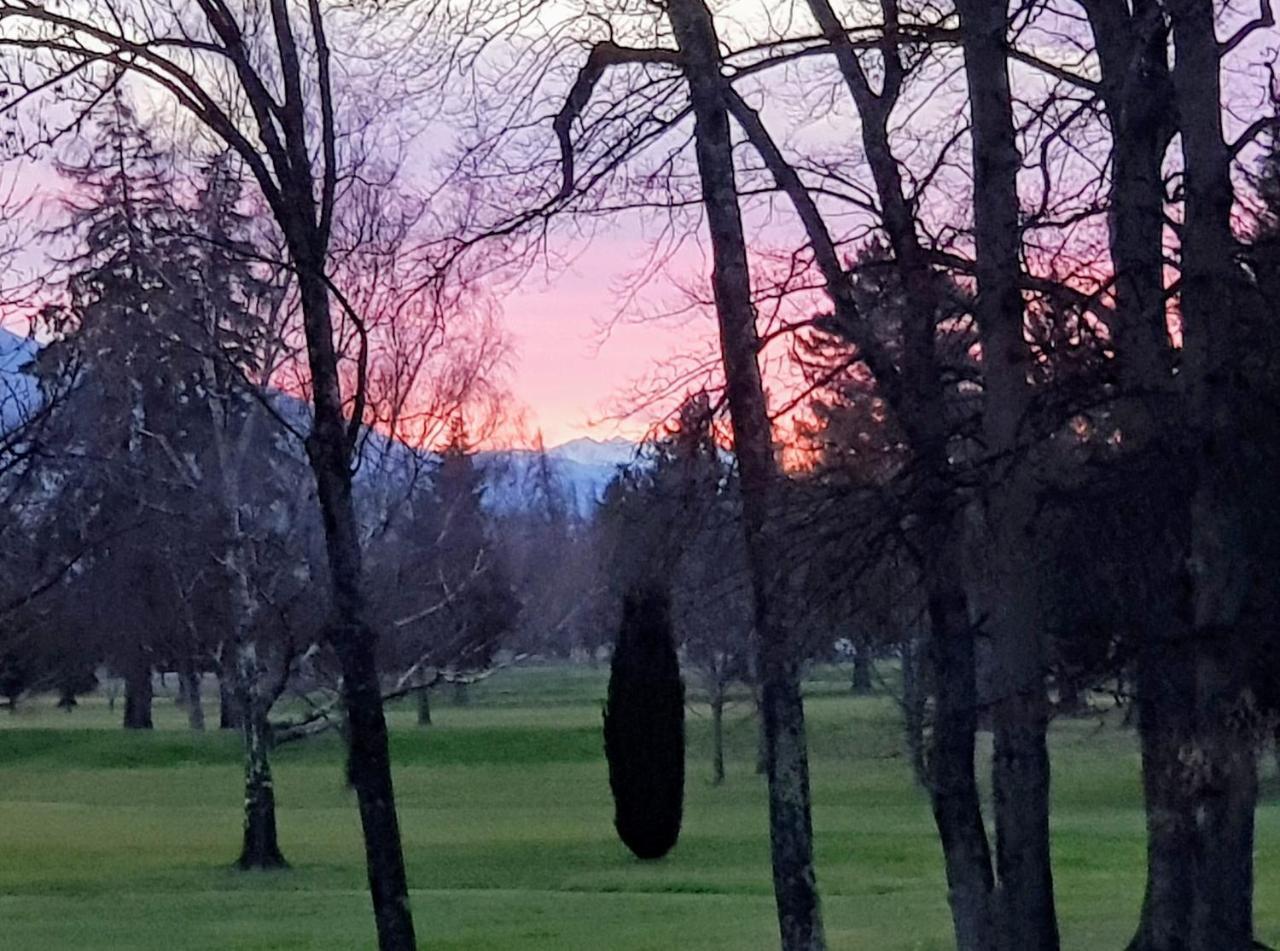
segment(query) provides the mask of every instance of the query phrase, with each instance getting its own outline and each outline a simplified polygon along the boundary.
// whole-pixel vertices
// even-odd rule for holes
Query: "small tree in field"
[[[604,741],[615,808],[615,826],[623,843],[640,859],[659,859],[673,848],[679,837],[683,804],[685,738],[684,729],[684,687],[672,637],[669,595],[654,585],[640,585],[625,597],[619,638],[613,657],[604,718]]]

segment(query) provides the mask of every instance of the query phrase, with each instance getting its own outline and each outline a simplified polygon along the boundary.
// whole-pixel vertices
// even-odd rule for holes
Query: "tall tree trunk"
[[[1109,224],[1110,250],[1115,276],[1115,316],[1112,325],[1124,395],[1117,410],[1128,451],[1153,459],[1147,481],[1156,497],[1173,498],[1183,493],[1181,485],[1170,485],[1168,455],[1178,451],[1169,425],[1183,416],[1175,404],[1164,286],[1164,156],[1174,132],[1175,109],[1168,65],[1168,35],[1162,7],[1156,0],[1137,0],[1131,8],[1108,0],[1084,0],[1101,68],[1101,89],[1112,132],[1112,177]],[[1146,884],[1139,925],[1128,951],[1186,951],[1193,897],[1194,814],[1181,754],[1190,742],[1194,685],[1186,611],[1177,601],[1186,586],[1178,580],[1185,557],[1185,506],[1164,504],[1156,511],[1137,505],[1134,516],[1144,522],[1160,519],[1166,527],[1158,534],[1173,550],[1147,560],[1157,566],[1155,583],[1144,586],[1139,601],[1145,606],[1132,623],[1139,638],[1136,706],[1141,743],[1147,835]],[[1163,493],[1151,484],[1157,479],[1166,484]],[[1144,537],[1143,526],[1135,527],[1134,537]]]
[[[1222,129],[1220,44],[1215,34],[1215,8],[1210,0],[1171,0],[1166,6],[1174,43],[1173,81],[1183,156],[1185,196],[1181,249],[1181,309],[1185,330],[1184,368],[1195,474],[1191,496],[1188,606],[1194,650],[1194,751],[1201,760],[1191,783],[1197,837],[1190,947],[1196,951],[1242,951],[1252,946],[1253,828],[1257,778],[1248,676],[1247,634],[1241,622],[1255,572],[1249,553],[1239,409],[1251,397],[1240,389],[1241,313],[1245,306],[1231,220],[1234,193],[1230,173],[1231,157]]]
[[[152,711],[153,691],[151,664],[144,649],[137,649],[129,659],[125,672],[125,706],[123,724],[125,729],[153,729]]]
[[[297,267],[313,392],[314,424],[306,444],[321,506],[332,591],[333,620],[327,632],[343,673],[343,696],[347,713],[348,773],[358,799],[364,839],[367,871],[380,951],[415,951],[416,942],[394,796],[386,725],[376,661],[376,633],[368,624],[363,573],[363,559],[352,496],[351,442],[343,408],[322,252],[308,242],[295,239],[291,252]],[[311,208],[311,197],[298,194],[299,208]],[[298,228],[298,233],[310,234],[310,226]]]
[[[914,500],[921,518],[922,581],[928,596],[930,680],[936,692],[935,722],[927,765],[922,742],[918,751],[918,774],[926,778],[942,844],[957,948],[963,951],[991,951],[996,945],[991,857],[976,781],[974,754],[978,710],[974,637],[958,559],[959,528],[955,513],[962,507],[952,480],[948,455],[947,405],[936,346],[937,323],[943,306],[939,283],[917,234],[914,215],[889,138],[889,121],[907,71],[897,47],[885,48],[880,90],[875,91],[855,47],[829,0],[809,0],[808,7],[831,46],[839,70],[860,114],[861,142],[881,204],[882,220],[911,310],[911,319],[903,323],[903,345],[898,368],[883,358],[872,369],[913,450],[913,467],[918,489]],[[847,282],[825,230],[812,225],[808,230],[815,247],[830,246],[823,272],[837,310]],[[865,356],[874,355],[875,335],[854,313],[849,324],[854,341]],[[886,32],[898,29],[898,7],[892,0],[881,0]]]
[[[744,233],[738,201],[728,114],[722,91],[718,41],[712,17],[703,0],[671,0],[666,11],[682,55],[695,118],[695,147],[714,261],[712,279],[735,450],[739,464],[748,560],[752,579],[761,686],[761,707],[768,752],[770,835],[774,888],[783,951],[817,951],[826,947],[814,867],[808,757],[798,659],[781,605],[777,601],[780,567],[771,537],[771,519],[778,514],[773,505],[782,475],[775,455],[772,430],[757,360],[759,346]]]
[[[763,776],[768,774],[769,746],[765,725],[763,711],[763,699],[758,683],[753,689],[757,725],[756,732],[756,750],[754,771],[757,776]]]
[[[1000,688],[993,701],[994,747],[993,774],[999,909],[998,929],[1003,945],[1011,951],[1057,951],[1059,942],[1050,856],[1048,722],[1043,635],[1036,605],[1035,548],[1030,532],[1036,503],[1027,463],[1030,397],[1029,354],[1024,335],[1024,306],[1019,286],[1021,239],[1017,185],[1020,157],[1016,145],[1007,60],[1007,4],[983,0],[958,0],[971,121],[978,322],[983,355],[983,433],[990,464],[986,518],[994,561],[995,586],[989,607],[994,681]]]

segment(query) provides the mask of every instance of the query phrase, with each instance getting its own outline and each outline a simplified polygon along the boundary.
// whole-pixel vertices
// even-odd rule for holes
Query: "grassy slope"
[[[512,671],[472,690],[472,704],[459,709],[438,698],[433,729],[415,728],[409,707],[393,712],[396,777],[421,946],[433,949],[600,951],[763,949],[774,944],[762,781],[753,775],[754,727],[743,706],[731,714],[729,783],[717,790],[708,786],[706,719],[696,714],[690,720],[690,775],[684,835],[676,852],[660,864],[638,864],[614,839],[598,730],[601,673]],[[292,871],[245,876],[228,869],[238,844],[239,763],[235,736],[187,734],[170,701],[157,701],[161,728],[150,735],[125,735],[100,703],[87,704],[69,716],[41,705],[0,721],[0,949],[220,950],[371,948],[371,921],[363,888],[358,827],[351,796],[341,788],[338,745],[330,737],[279,751],[276,764],[282,841]],[[820,875],[832,948],[947,949],[949,930],[938,848],[924,797],[911,786],[889,702],[848,698],[837,683],[818,683],[810,703]],[[1121,948],[1140,901],[1143,846],[1136,754],[1130,734],[1094,723],[1071,723],[1055,729],[1055,853],[1065,944],[1070,949]],[[1258,902],[1261,938],[1280,942],[1280,810],[1268,802],[1259,812]]]

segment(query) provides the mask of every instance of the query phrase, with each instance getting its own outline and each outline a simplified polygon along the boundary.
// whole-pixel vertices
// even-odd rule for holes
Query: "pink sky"
[[[604,327],[618,310],[618,285],[645,250],[644,242],[611,235],[599,237],[567,269],[541,280],[529,280],[502,300],[504,322],[515,347],[510,389],[525,408],[525,427],[530,435],[540,428],[548,446],[586,435],[601,439],[619,435],[637,438],[654,421],[655,412],[641,413],[624,421],[614,418],[632,384],[666,361],[669,355],[703,350],[715,327],[709,315],[677,323],[670,320],[623,320]],[[644,303],[653,307],[678,299],[678,292],[659,280]]]

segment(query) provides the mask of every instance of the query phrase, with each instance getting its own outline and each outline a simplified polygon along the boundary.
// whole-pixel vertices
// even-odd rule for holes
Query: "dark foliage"
[[[685,765],[684,690],[672,636],[670,595],[654,586],[642,586],[625,596],[619,639],[613,657],[604,720],[605,750],[609,766],[609,779],[615,803],[615,826],[623,843],[640,859],[660,859],[676,845],[681,827]]]

